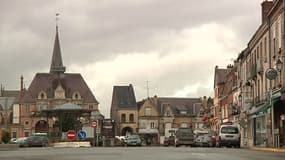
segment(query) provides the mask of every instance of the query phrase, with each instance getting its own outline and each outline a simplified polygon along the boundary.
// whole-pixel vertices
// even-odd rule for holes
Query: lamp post
[[[270,80],[270,91],[269,102],[271,106],[271,125],[272,133],[271,131],[272,135],[272,146],[275,147],[275,137],[274,133],[275,132],[274,121],[274,108],[272,102],[272,91],[271,80],[275,80],[278,75],[278,71],[280,74],[282,69],[283,64],[281,60],[279,59],[278,59],[275,64],[275,68],[277,69],[271,68],[269,68],[267,69],[265,74],[266,78]],[[280,77],[280,82],[281,80],[281,75]]]

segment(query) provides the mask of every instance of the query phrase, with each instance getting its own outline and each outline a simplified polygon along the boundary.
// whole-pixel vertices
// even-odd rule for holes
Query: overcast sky
[[[113,86],[133,84],[138,102],[147,96],[146,84],[149,80],[149,95],[187,97],[213,96],[213,82],[215,65],[224,67],[231,62],[245,46],[261,23],[261,0],[120,0],[0,0],[0,83],[4,85],[6,89],[20,89],[20,75],[24,76],[25,87],[29,86],[31,81],[37,72],[49,72],[55,33],[55,14],[60,12],[59,23],[59,32],[63,61],[68,73],[81,73],[100,104],[99,107],[104,116],[109,117],[109,113]]]

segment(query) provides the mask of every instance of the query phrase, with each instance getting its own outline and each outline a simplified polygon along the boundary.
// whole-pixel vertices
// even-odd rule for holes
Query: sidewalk
[[[276,148],[262,147],[250,147],[249,150],[261,151],[274,152],[285,153],[285,148]]]

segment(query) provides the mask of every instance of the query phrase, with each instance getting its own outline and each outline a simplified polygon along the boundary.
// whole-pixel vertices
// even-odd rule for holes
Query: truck
[[[176,131],[175,138],[175,146],[178,147],[181,145],[194,146],[194,133],[192,129],[193,128],[180,128]]]

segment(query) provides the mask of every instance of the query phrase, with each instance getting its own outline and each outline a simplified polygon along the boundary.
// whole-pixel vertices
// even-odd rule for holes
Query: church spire
[[[60,46],[58,32],[58,18],[59,14],[57,12],[56,17],[56,32],[54,45],[53,52],[52,60],[51,62],[50,73],[64,73],[65,71],[65,67],[63,65],[62,59]]]

